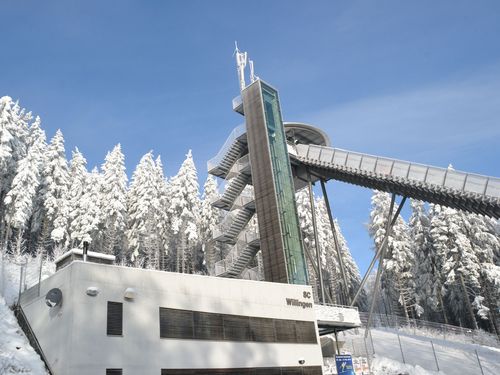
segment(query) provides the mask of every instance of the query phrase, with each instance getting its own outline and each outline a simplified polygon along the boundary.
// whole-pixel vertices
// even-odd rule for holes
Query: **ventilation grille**
[[[123,336],[123,304],[118,302],[108,302],[107,311],[107,335],[116,336]]]

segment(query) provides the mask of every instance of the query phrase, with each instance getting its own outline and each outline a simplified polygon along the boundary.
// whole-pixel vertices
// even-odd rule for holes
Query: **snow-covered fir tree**
[[[84,180],[83,191],[78,203],[74,209],[76,213],[71,222],[70,229],[72,246],[82,247],[85,242],[92,246],[93,240],[97,237],[99,226],[101,220],[100,193],[102,182],[102,177],[95,167],[91,173],[85,173]],[[93,247],[91,250],[100,251],[100,249]]]
[[[11,187],[4,200],[5,208],[5,220],[7,224],[7,231],[6,235],[9,235],[9,229],[14,228],[17,232],[16,244],[18,245],[16,252],[20,256],[20,246],[23,235],[28,225],[33,212],[33,208],[40,180],[40,175],[45,147],[45,135],[43,132],[34,139],[29,148],[25,157],[20,160],[17,165],[17,171],[13,179]]]
[[[202,245],[201,251],[202,250],[205,262],[214,262],[214,259],[207,260],[209,256],[206,251],[207,246],[215,247],[219,245],[214,241],[212,241],[213,235],[213,230],[221,221],[222,217],[221,210],[213,206],[212,207],[212,202],[216,200],[219,196],[216,179],[212,176],[209,175],[206,180],[203,189],[201,208],[200,229],[200,238]],[[212,249],[212,253],[216,253],[218,249]]]
[[[397,309],[398,305],[402,310],[403,314],[408,318],[412,315],[414,317],[423,311],[418,304],[413,274],[415,260],[410,248],[409,231],[407,224],[399,214],[388,238],[386,252],[383,261],[382,287],[391,304],[391,308]],[[372,197],[372,210],[370,215],[369,232],[375,243],[375,252],[379,249],[385,237],[391,199],[389,194],[383,192],[375,191]]]
[[[21,129],[26,126],[25,121],[19,121],[25,111],[20,111],[18,104],[13,102],[10,97],[5,96],[0,99],[0,202],[4,201],[6,195],[10,189],[12,181],[16,174],[18,161],[25,157],[25,143],[23,143],[23,134],[26,135],[28,129]],[[2,203],[0,206],[0,213],[2,217],[0,232],[1,240],[5,245],[10,235],[10,229],[5,221],[5,211]]]
[[[473,312],[472,303],[480,287],[480,265],[479,260],[466,234],[465,224],[461,213],[451,208],[436,205],[432,207],[431,230],[431,238],[437,257],[441,260],[442,264],[440,268],[443,282],[443,290],[452,319],[455,324],[465,324],[476,329],[477,323]]]
[[[500,266],[495,264],[495,254],[500,251],[500,236],[495,233],[495,227],[496,221],[490,218],[475,214],[460,213],[462,218],[466,235],[471,243],[472,250],[476,255],[481,265],[480,270],[480,293],[475,295],[473,304],[474,310],[479,318],[479,325],[487,329],[490,324],[493,331],[500,332],[497,322],[499,317],[500,301]]]
[[[66,199],[70,181],[68,167],[65,153],[63,133],[58,129],[48,147],[45,155],[44,168],[42,173],[41,192],[43,196],[44,210],[44,221],[41,236],[41,240],[45,245],[49,235],[60,252],[66,235],[68,216],[66,208],[65,199]]]
[[[156,168],[152,152],[149,152],[142,157],[133,174],[131,184],[127,196],[127,227],[126,234],[128,249],[128,259],[136,266],[154,267],[157,261],[156,257],[152,258],[153,248],[158,238],[158,234],[155,227],[156,209],[159,203],[158,199],[156,177]]]
[[[415,278],[416,291],[418,295],[418,299],[423,309],[424,316],[428,319],[432,319],[434,314],[439,311],[443,311],[441,291],[442,285],[439,276],[439,268],[440,262],[435,253],[430,234],[431,226],[431,220],[426,210],[424,202],[412,199],[410,202],[412,213],[408,223],[410,230],[410,244],[411,252],[415,258],[413,274]]]
[[[124,156],[121,150],[121,145],[117,144],[111,152],[106,155],[104,164],[102,166],[102,186],[100,197],[100,201],[102,220],[102,252],[114,255],[121,259],[123,256],[122,252],[124,243],[123,242],[124,233],[127,222],[127,179]]]
[[[183,273],[192,273],[200,270],[200,258],[197,253],[197,246],[199,239],[199,210],[200,206],[199,191],[199,187],[196,168],[192,156],[190,149],[176,176],[171,179],[170,186],[170,202],[169,213],[171,217],[172,239],[174,243],[175,261],[175,271]]]
[[[157,236],[157,253],[150,257],[156,259],[154,265],[155,269],[166,270],[168,267],[169,245],[170,239],[170,220],[169,211],[170,199],[169,201],[170,193],[170,186],[164,175],[162,162],[160,156],[158,156],[155,162],[155,180],[158,203],[155,211]]]
[[[72,158],[70,162],[69,177],[70,179],[69,188],[64,202],[68,220],[68,245],[71,247],[77,246],[81,239],[79,235],[80,230],[79,223],[80,219],[79,217],[83,211],[83,195],[88,183],[88,172],[86,166],[87,162],[82,153],[76,147],[72,154]]]

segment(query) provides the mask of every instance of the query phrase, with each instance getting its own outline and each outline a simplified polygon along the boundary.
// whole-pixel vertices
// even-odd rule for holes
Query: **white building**
[[[232,279],[164,272],[85,262],[75,260],[62,268],[42,283],[24,292],[21,299],[22,310],[54,375],[138,374],[144,375],[197,374],[311,374],[322,374],[322,357],[310,286],[305,286]],[[48,307],[45,300],[48,292],[56,287],[62,292],[62,302],[54,307]]]

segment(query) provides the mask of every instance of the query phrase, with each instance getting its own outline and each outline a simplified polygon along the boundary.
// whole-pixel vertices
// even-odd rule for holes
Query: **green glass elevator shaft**
[[[265,276],[267,281],[284,282],[295,284],[307,284],[307,272],[302,243],[295,199],[295,192],[286,139],[277,90],[259,80],[244,89],[242,94],[247,130],[248,142],[257,213],[259,220],[259,229]]]

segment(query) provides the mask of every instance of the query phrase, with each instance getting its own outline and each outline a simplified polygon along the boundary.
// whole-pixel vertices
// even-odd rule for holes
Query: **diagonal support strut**
[[[350,306],[354,306],[354,305],[362,291],[365,284],[374,266],[376,261],[380,256],[382,249],[385,247],[388,240],[388,232],[387,229],[382,243],[380,247],[377,251],[372,260],[363,278],[356,294],[351,302]],[[407,197],[405,196],[400,203],[395,214],[390,222],[390,226],[391,230],[397,219],[403,207]],[[392,209],[388,216],[391,217]],[[395,197],[394,193],[392,197]]]
[[[333,218],[324,180],[320,179],[321,186],[326,207],[330,223],[331,230],[333,235],[334,243],[339,263],[339,266],[342,279],[341,292],[345,299],[344,303],[349,304],[350,300],[347,279],[345,272],[345,268],[343,263],[343,259],[340,248],[338,239],[337,232]]]

